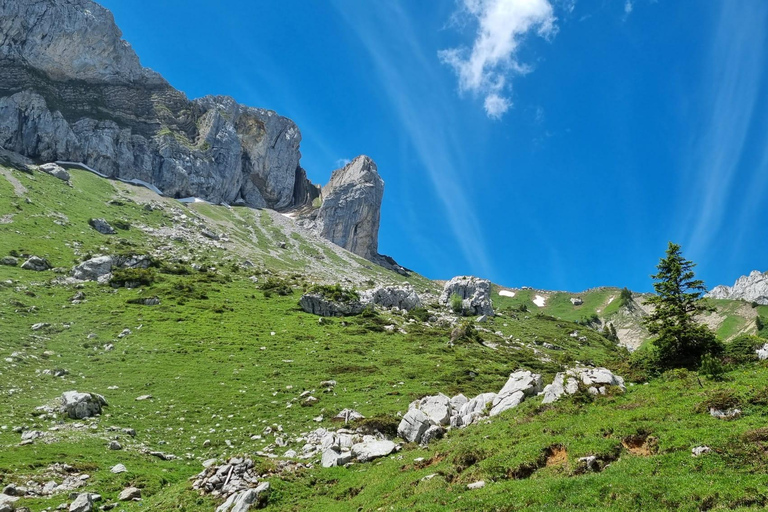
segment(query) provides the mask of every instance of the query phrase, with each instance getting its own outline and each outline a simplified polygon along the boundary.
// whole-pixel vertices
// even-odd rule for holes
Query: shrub
[[[727,362],[734,364],[741,364],[758,361],[756,350],[764,344],[765,340],[753,335],[744,334],[737,337],[725,346],[724,353]]]
[[[290,285],[284,280],[271,277],[269,277],[265,282],[261,284],[260,289],[264,291],[264,295],[268,298],[274,293],[275,293],[281,296],[287,296],[291,295],[293,291]]]
[[[130,228],[130,223],[126,221],[122,220],[116,220],[112,222],[112,226],[113,226],[118,229],[123,230],[129,230]]]
[[[463,299],[459,294],[455,293],[450,296],[450,306],[453,312],[459,314],[463,313]]]
[[[352,427],[366,435],[373,435],[378,432],[392,438],[396,437],[400,419],[392,415],[379,415],[372,417],[359,419],[352,422]]]
[[[354,302],[359,301],[359,294],[354,290],[343,288],[339,283],[334,285],[315,285],[309,288],[308,293],[313,293],[321,295],[325,299],[336,302]]]
[[[702,357],[699,372],[708,378],[714,380],[721,380],[725,372],[725,368],[720,358],[716,357],[709,353],[705,353]]]
[[[706,412],[711,409],[724,410],[735,408],[741,405],[741,399],[734,391],[727,389],[718,389],[708,393],[707,398],[696,407],[696,412]]]
[[[427,309],[419,307],[420,308],[415,308],[411,310],[408,314],[409,317],[422,322],[428,322],[430,315]]]
[[[367,304],[361,313],[360,316],[364,318],[374,318],[379,316],[373,305],[374,304]]]
[[[472,341],[481,342],[482,340],[479,334],[475,328],[474,322],[471,320],[466,320],[452,330],[450,338],[451,342],[468,341]]]
[[[117,287],[124,286],[128,288],[131,288],[139,286],[150,286],[155,280],[155,275],[153,269],[133,268],[126,268],[114,271],[110,280],[110,284]]]

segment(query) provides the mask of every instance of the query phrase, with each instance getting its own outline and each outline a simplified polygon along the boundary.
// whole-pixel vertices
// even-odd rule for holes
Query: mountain
[[[736,281],[733,286],[719,285],[713,288],[706,296],[717,299],[738,299],[756,303],[760,305],[768,305],[768,273],[763,273],[754,269],[749,275],[739,277]]]
[[[90,0],[0,2],[0,147],[42,162],[64,161],[79,162],[109,177],[141,181],[152,184],[170,198],[199,197],[211,202],[299,212],[311,216],[317,232],[359,255],[395,269],[392,259],[378,256],[378,232],[383,183],[371,159],[353,160],[354,170],[363,161],[366,172],[338,170],[336,174],[347,177],[342,185],[337,178],[321,189],[309,181],[300,163],[301,132],[291,120],[268,110],[244,106],[225,96],[211,96],[190,100],[157,73],[142,66],[129,44],[121,39],[121,33],[109,11]],[[349,180],[359,177],[367,181],[356,184]],[[314,211],[318,202],[329,205]]]

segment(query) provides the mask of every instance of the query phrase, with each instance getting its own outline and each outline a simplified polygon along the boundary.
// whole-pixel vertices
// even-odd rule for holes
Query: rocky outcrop
[[[23,2],[0,2],[0,129],[0,148],[43,162],[79,162],[104,176],[153,185],[166,195],[178,198],[197,196],[211,202],[300,211],[315,232],[350,251],[401,273],[405,270],[376,253],[383,183],[371,158],[359,157],[335,173],[323,190],[312,184],[299,164],[301,135],[293,121],[268,110],[244,106],[225,96],[212,96],[191,100],[167,83],[158,73],[143,67],[133,49],[124,40],[109,11],[90,0],[32,0]],[[55,175],[64,179],[66,173],[53,168]]]
[[[322,205],[306,215],[303,224],[334,243],[366,259],[373,260],[378,256],[378,233],[380,222],[380,209],[383,196],[384,183],[378,173],[376,164],[368,156],[359,156],[342,168],[334,171],[328,184],[323,187],[321,195]]]
[[[421,300],[416,292],[410,284],[406,284],[402,286],[382,286],[361,292],[361,302],[364,304],[372,304],[387,308],[398,308],[408,311],[422,306]]]
[[[447,306],[451,306],[452,297],[455,295],[462,299],[462,314],[467,315],[482,315],[493,316],[494,312],[490,296],[491,292],[491,285],[489,280],[479,278],[472,276],[457,276],[446,283],[439,299],[440,303]]]
[[[21,266],[21,268],[26,270],[41,271],[49,270],[51,267],[50,263],[44,258],[36,256],[30,256]]]
[[[65,414],[70,418],[75,419],[84,419],[101,413],[102,407],[108,405],[103,396],[93,393],[83,393],[75,391],[67,391],[62,394],[61,405],[61,412]]]
[[[340,302],[331,300],[318,293],[309,293],[302,296],[299,302],[300,306],[305,312],[325,317],[333,317],[350,316],[359,314],[363,311],[364,307],[362,303],[358,301],[348,302]]]
[[[756,270],[751,272],[748,276],[743,276],[737,279],[733,286],[719,285],[712,289],[706,296],[711,298],[720,299],[741,299],[750,302],[754,302],[761,305],[768,305],[768,273],[763,273]]]

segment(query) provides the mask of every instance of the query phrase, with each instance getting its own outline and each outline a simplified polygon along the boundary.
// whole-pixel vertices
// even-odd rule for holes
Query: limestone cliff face
[[[736,280],[733,286],[718,285],[707,294],[707,297],[722,299],[742,299],[751,302],[755,302],[762,305],[768,305],[768,274],[756,270],[751,272],[748,276],[742,276]]]
[[[301,133],[291,120],[267,110],[241,106],[229,97],[208,97],[190,101],[155,72],[141,66],[137,55],[122,38],[110,12],[89,0],[28,0],[21,2],[4,1],[0,3],[0,146],[35,159],[80,161],[109,176],[148,181],[172,197],[201,196],[213,202],[242,203],[250,206],[283,209],[296,206],[294,192],[297,177],[305,176],[299,166]]]
[[[378,255],[378,232],[380,224],[380,209],[383,196],[384,182],[378,173],[376,164],[368,156],[359,156],[342,168],[334,171],[328,184],[323,187],[321,197],[322,203],[320,207],[306,215],[305,225],[313,229],[322,236],[342,247],[369,260],[375,260]]]
[[[272,111],[244,106],[225,96],[212,96],[191,100],[168,84],[158,73],[144,67],[115,24],[111,13],[91,0],[0,0],[0,147],[39,161],[79,161],[110,177],[137,179],[153,184],[170,197],[198,196],[212,202],[301,211],[307,224],[323,236],[361,256],[389,267],[395,263],[376,255],[383,183],[372,160],[362,157],[334,173],[329,184],[322,189],[323,202],[319,210],[311,205],[321,194],[319,187],[312,184],[299,164],[301,133],[292,121]]]

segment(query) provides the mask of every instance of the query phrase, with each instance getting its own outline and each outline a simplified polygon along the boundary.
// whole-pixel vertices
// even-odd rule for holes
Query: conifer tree
[[[680,368],[697,369],[704,354],[719,354],[722,350],[722,346],[708,327],[697,322],[696,315],[713,310],[703,302],[703,295],[706,290],[703,281],[696,279],[693,270],[695,264],[683,257],[680,246],[670,242],[665,257],[661,258],[657,267],[658,273],[650,277],[657,281],[653,284],[656,294],[648,299],[647,303],[654,306],[654,312],[643,321],[650,333],[656,335],[653,343],[656,349],[657,362],[661,369]]]

